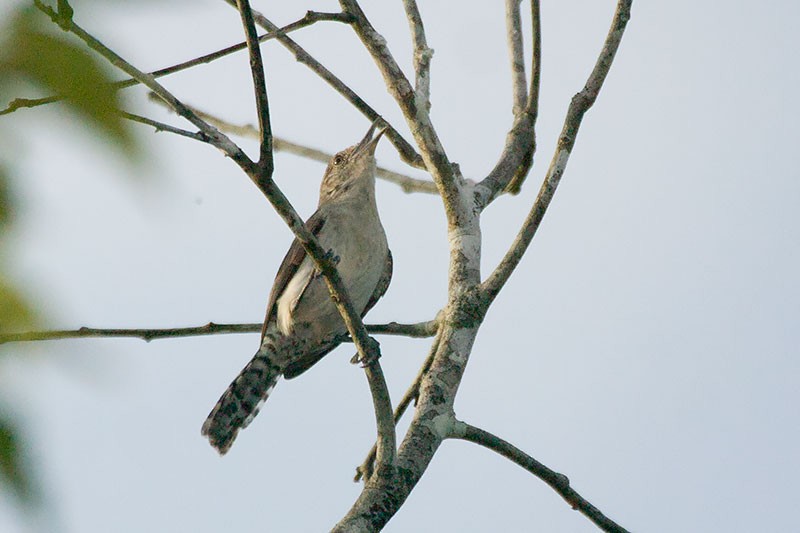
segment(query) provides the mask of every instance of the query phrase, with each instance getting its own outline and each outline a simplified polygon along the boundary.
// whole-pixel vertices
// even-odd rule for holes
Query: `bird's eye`
[[[343,163],[345,159],[344,155],[338,154],[333,158],[333,164],[337,166]]]

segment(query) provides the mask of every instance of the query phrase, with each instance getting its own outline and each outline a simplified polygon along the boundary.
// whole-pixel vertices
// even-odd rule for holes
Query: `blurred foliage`
[[[5,27],[0,30],[0,75],[0,102],[9,103],[6,113],[26,106],[24,99],[8,102],[8,94],[23,87],[32,85],[48,96],[55,95],[62,98],[68,109],[79,115],[80,121],[98,132],[126,155],[133,158],[137,155],[138,147],[129,121],[125,120],[119,112],[122,103],[120,93],[112,85],[112,70],[105,61],[90,54],[78,39],[69,39],[41,13],[26,6],[10,17]],[[69,19],[62,23],[68,27]]]
[[[112,86],[112,70],[104,59],[91,54],[81,42],[62,30],[70,28],[73,12],[67,0],[58,0],[56,4],[59,16],[56,24],[29,4],[18,7],[0,21],[0,116],[0,133],[15,135],[12,112],[30,106],[31,100],[26,98],[11,99],[19,93],[35,91],[38,96],[54,96],[57,103],[40,108],[43,112],[49,107],[57,106],[68,109],[86,129],[119,149],[131,163],[141,154],[130,124],[119,112],[122,103],[119,93]],[[34,327],[36,312],[21,287],[15,284],[8,272],[11,240],[4,237],[12,230],[17,206],[13,192],[15,178],[2,161],[15,157],[0,142],[0,331],[19,331]],[[8,417],[0,416],[0,487],[16,495],[25,509],[39,506],[34,473],[24,459],[27,446],[18,426]]]
[[[37,489],[34,484],[24,457],[24,451],[19,440],[18,433],[15,425],[4,419],[0,419],[0,482],[6,487],[25,505],[30,505],[39,501]]]
[[[6,171],[4,167],[0,166],[0,234],[9,226],[14,216],[14,209],[13,200]]]

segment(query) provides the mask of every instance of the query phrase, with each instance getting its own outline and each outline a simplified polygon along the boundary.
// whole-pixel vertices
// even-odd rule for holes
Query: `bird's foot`
[[[363,368],[377,362],[381,355],[379,342],[371,337],[368,337],[368,343],[365,347],[365,352],[362,356],[361,352],[357,352],[350,360],[351,364],[359,364]]]

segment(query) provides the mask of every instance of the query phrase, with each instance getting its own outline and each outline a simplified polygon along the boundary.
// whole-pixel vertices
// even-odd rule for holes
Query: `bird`
[[[228,452],[239,432],[253,420],[281,377],[292,379],[302,374],[340,344],[346,337],[347,329],[331,297],[325,280],[296,237],[279,267],[269,298],[259,348],[253,357],[222,395],[204,422],[201,432],[221,456]],[[375,149],[386,128],[378,128],[379,118],[371,126],[361,141],[335,154],[328,163],[320,186],[318,208],[305,223],[306,229],[312,233],[334,262],[354,307],[363,317],[387,291],[392,276],[393,262],[385,232],[379,217],[375,195]]]

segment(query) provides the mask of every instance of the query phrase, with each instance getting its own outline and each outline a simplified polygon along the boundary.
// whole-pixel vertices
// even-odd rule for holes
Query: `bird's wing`
[[[391,251],[387,249],[387,257],[383,273],[377,284],[375,289],[369,299],[364,310],[361,315],[362,319],[385,293],[387,290],[391,281],[393,272],[393,260]]]
[[[276,305],[278,300],[283,294],[290,281],[295,275],[303,260],[306,256],[306,252],[299,240],[295,238],[292,243],[277,272],[268,302],[265,320],[262,329],[261,341],[263,342],[268,324],[275,321],[276,315]],[[319,209],[305,222],[305,228],[317,237],[324,224],[324,217]]]
[[[287,379],[295,378],[306,371],[328,353],[338,346],[341,342],[341,338],[335,338],[319,346],[318,349],[311,351],[298,360],[291,362],[284,370],[284,377]],[[377,302],[385,293],[390,283],[393,270],[393,259],[390,251],[388,251],[384,271],[361,316],[363,317]]]

